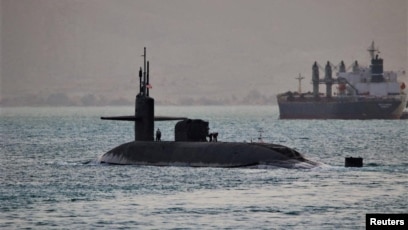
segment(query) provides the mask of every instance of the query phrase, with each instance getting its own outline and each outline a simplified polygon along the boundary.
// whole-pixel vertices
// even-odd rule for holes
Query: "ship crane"
[[[347,67],[346,68],[346,72],[347,72],[355,66],[355,62],[354,62]]]
[[[338,65],[334,65],[328,61],[325,67],[324,68],[319,64],[316,61],[316,65],[318,69],[322,70],[325,74],[324,78],[320,79],[320,78],[313,84],[325,84],[326,86],[326,95],[327,97],[331,97],[332,93],[332,89],[331,88],[333,84],[343,85],[344,86],[338,86],[343,88],[345,86],[344,85],[348,85],[354,90],[356,94],[358,94],[358,90],[346,79],[342,77],[333,78],[332,75],[332,71],[334,70],[338,70],[338,72],[345,72],[347,71],[343,60]],[[318,95],[318,88],[316,85],[314,88],[314,96]],[[354,64],[347,68],[350,68],[356,65],[353,63]],[[316,76],[317,80],[318,76]]]
[[[324,72],[325,70],[325,68],[318,63],[316,62],[317,65],[319,69],[320,70]]]
[[[344,63],[345,62],[341,61],[336,65],[332,64],[334,63],[328,62],[332,68],[333,71],[336,71],[341,69],[340,67],[342,66],[342,62],[344,65]],[[325,67],[321,66],[318,62],[317,64],[320,70],[324,72],[325,71]],[[346,68],[345,69],[346,71],[350,69],[352,66],[352,65]]]
[[[325,75],[324,74],[324,78],[320,79],[319,77],[319,84],[323,84],[330,83],[333,79],[331,78],[329,79],[326,72],[328,70],[325,68],[329,67],[330,71],[332,71],[333,64],[328,61],[327,62],[326,66],[324,66],[324,67],[320,65],[320,64],[316,62],[317,65],[320,71],[322,71]]]
[[[341,61],[336,65],[332,65],[334,64],[330,63],[331,66],[333,71],[337,71],[337,70],[341,71],[341,68],[343,64],[344,66],[344,62],[342,61]]]
[[[350,65],[347,67],[345,67],[344,62],[345,61],[341,61],[339,64],[335,65],[328,61],[329,62],[327,62],[332,69],[334,71],[339,70],[339,72],[346,72],[350,70],[351,68],[355,66],[355,62]],[[331,82],[336,84],[341,83],[345,83],[343,79],[344,78],[333,78],[332,77]],[[326,71],[326,67],[321,66],[320,64],[316,62],[317,65],[320,71],[324,72]],[[326,84],[328,80],[323,78],[324,79],[319,79],[319,84]],[[343,64],[343,68],[342,66]],[[297,77],[296,79],[298,79]]]

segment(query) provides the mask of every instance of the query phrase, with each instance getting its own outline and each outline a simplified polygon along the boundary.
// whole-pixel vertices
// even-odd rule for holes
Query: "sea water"
[[[308,159],[322,163],[319,167],[308,169],[286,169],[261,166],[255,169],[241,168],[202,168],[104,165],[97,162],[98,157],[116,146],[134,139],[134,126],[132,122],[100,120],[99,116],[131,115],[134,111],[132,107],[72,107],[50,108],[1,108],[0,129],[0,228],[11,229],[242,229],[365,229],[365,213],[408,213],[408,120],[280,120],[277,106],[193,107],[175,107],[157,106],[155,115],[201,118],[210,122],[210,132],[219,132],[218,140],[232,142],[251,142],[261,141],[281,144],[296,149]],[[174,140],[174,121],[155,122],[155,129],[161,128],[163,140]],[[364,157],[364,168],[345,168],[344,161],[345,156]]]

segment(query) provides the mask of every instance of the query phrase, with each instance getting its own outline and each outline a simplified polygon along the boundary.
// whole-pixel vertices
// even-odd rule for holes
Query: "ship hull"
[[[245,167],[259,165],[267,165],[286,168],[311,168],[317,166],[318,163],[305,159],[301,154],[294,150],[284,146],[265,143],[239,143],[217,142],[160,142],[135,141],[123,144],[109,151],[99,158],[99,162],[103,163],[127,165],[175,166],[204,167]]]
[[[400,118],[405,107],[405,97],[401,100],[392,99],[388,100],[371,100],[349,101],[343,101],[334,99],[328,100],[306,100],[292,101],[282,100],[278,101],[280,114],[280,119],[400,119]]]

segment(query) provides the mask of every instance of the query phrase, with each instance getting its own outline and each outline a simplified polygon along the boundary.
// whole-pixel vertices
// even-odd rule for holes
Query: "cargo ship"
[[[324,68],[315,62],[312,67],[312,76],[313,92],[301,93],[301,80],[305,77],[299,76],[299,88],[297,92],[288,91],[277,95],[277,99],[279,107],[280,119],[400,119],[404,110],[407,106],[407,95],[405,91],[406,86],[404,82],[398,82],[398,75],[405,74],[405,71],[383,71],[384,60],[379,57],[379,52],[372,41],[371,45],[368,49],[371,59],[371,65],[368,67],[360,66],[356,60],[348,69],[342,60],[337,67],[328,61]],[[320,84],[326,85],[326,93],[320,93],[319,89]],[[320,70],[324,70],[324,77],[320,79],[319,74]],[[333,93],[331,89],[336,86],[337,91]],[[333,77],[333,71],[337,71],[336,77]]]

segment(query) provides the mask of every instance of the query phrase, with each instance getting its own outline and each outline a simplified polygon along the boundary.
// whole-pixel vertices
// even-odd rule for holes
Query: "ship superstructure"
[[[312,77],[313,93],[292,92],[288,92],[278,95],[278,100],[280,115],[280,119],[399,119],[406,105],[407,97],[405,90],[406,84],[398,81],[398,74],[405,74],[405,71],[383,71],[384,60],[379,57],[379,51],[375,48],[374,41],[368,49],[371,59],[371,65],[367,67],[360,66],[356,60],[348,69],[343,61],[337,66],[335,66],[328,62],[323,69],[316,61],[312,67]],[[319,92],[319,87],[322,84],[326,86],[325,94]],[[322,68],[325,76],[321,79],[319,75]],[[333,77],[333,70],[338,70],[335,77]],[[337,91],[333,93],[333,86],[336,86]],[[349,68],[351,71],[347,72]]]

